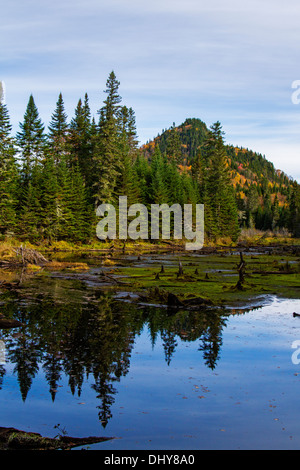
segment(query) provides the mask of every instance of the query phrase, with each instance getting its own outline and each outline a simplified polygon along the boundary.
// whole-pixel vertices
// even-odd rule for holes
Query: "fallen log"
[[[24,325],[23,324],[17,320],[0,317],[0,329],[6,329],[19,327]]]
[[[256,274],[267,275],[272,274],[270,275],[277,274],[295,274],[295,271],[290,270],[288,271],[263,271],[257,270],[259,271],[252,271],[252,274]]]

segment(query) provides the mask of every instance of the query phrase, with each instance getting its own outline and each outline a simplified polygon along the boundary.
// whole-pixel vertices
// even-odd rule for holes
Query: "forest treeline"
[[[95,238],[97,221],[96,208],[103,202],[118,204],[118,196],[127,196],[128,204],[143,203],[148,207],[151,203],[163,204],[192,204],[203,203],[205,208],[205,233],[208,238],[228,237],[237,241],[241,227],[255,225],[260,228],[286,227],[295,236],[299,236],[299,186],[295,181],[285,185],[284,205],[279,199],[268,198],[269,184],[265,187],[253,183],[246,189],[232,176],[236,160],[231,153],[237,150],[225,145],[221,124],[217,121],[208,130],[205,125],[201,130],[201,144],[196,140],[193,146],[193,154],[186,160],[181,151],[188,146],[183,143],[174,127],[168,132],[168,138],[163,142],[151,144],[151,155],[145,151],[145,147],[139,147],[134,110],[122,104],[119,88],[120,84],[113,71],[106,81],[105,98],[97,114],[97,119],[91,116],[88,94],[80,98],[70,122],[66,114],[63,98],[60,92],[47,129],[42,122],[33,96],[30,97],[18,132],[13,137],[8,108],[4,103],[0,102],[0,233],[2,237],[12,235],[25,240],[50,242],[60,240],[79,242],[88,242]]]

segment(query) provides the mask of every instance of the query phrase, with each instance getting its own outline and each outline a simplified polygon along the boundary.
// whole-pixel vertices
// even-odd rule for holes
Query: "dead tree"
[[[240,262],[238,265],[238,269],[239,279],[236,285],[236,287],[238,290],[242,290],[245,278],[245,269],[246,265],[244,260],[242,252],[240,252]]]
[[[181,261],[179,261],[179,267],[178,276],[182,276],[184,273],[183,274],[183,269]]]

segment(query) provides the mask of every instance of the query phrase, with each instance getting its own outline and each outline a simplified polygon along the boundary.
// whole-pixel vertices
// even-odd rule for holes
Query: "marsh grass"
[[[157,264],[139,267],[140,266],[118,267],[116,272],[129,285],[131,290],[150,291],[156,288],[177,294],[183,299],[194,296],[208,299],[217,304],[222,304],[227,302],[245,300],[265,294],[280,295],[290,297],[298,297],[300,288],[299,273],[299,261],[297,257],[292,255],[287,256],[262,254],[258,255],[243,255],[246,263],[245,281],[241,291],[236,288],[239,278],[237,268],[240,259],[239,254],[208,255],[195,258],[184,256],[180,257],[183,267],[183,274],[178,276],[178,266],[175,261],[174,265],[164,267],[163,273],[161,269],[162,259],[158,260]]]

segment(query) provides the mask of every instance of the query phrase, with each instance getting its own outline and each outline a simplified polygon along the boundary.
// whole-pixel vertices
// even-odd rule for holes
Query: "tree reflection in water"
[[[92,387],[99,401],[98,412],[100,422],[104,428],[112,416],[111,410],[117,391],[114,384],[129,373],[130,361],[135,339],[147,327],[153,345],[161,337],[166,363],[170,365],[179,341],[190,342],[200,341],[199,350],[207,367],[213,369],[219,359],[222,342],[222,330],[226,325],[227,314],[217,309],[195,311],[175,310],[150,306],[142,307],[132,303],[115,300],[109,292],[102,292],[89,295],[83,290],[81,294],[67,299],[63,296],[48,293],[21,300],[18,295],[5,303],[5,314],[22,322],[25,326],[12,330],[0,330],[0,339],[5,342],[7,364],[12,364],[14,373],[17,377],[22,398],[24,402],[39,370],[43,370],[53,402],[58,389],[58,384],[63,375],[67,377],[70,390],[73,395],[81,396],[84,378],[93,377]],[[6,372],[5,365],[0,365],[0,391],[3,386],[3,379]]]

